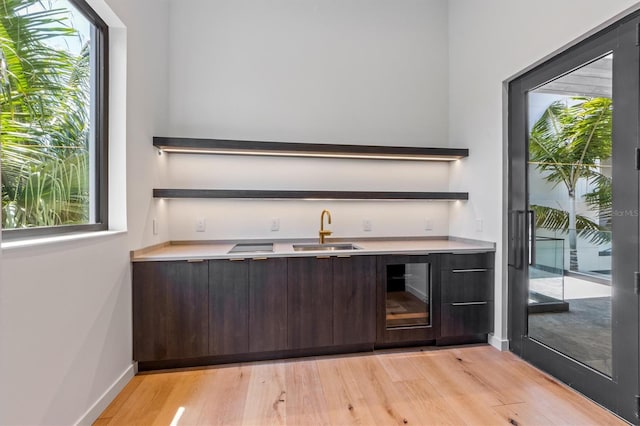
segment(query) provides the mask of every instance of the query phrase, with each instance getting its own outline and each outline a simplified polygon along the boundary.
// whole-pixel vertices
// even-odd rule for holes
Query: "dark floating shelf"
[[[153,145],[159,149],[166,152],[205,154],[272,156],[309,157],[375,159],[426,161],[454,161],[469,156],[468,149],[448,148],[433,148],[357,145],[347,145],[287,142],[274,142],[191,138],[153,137]]]
[[[443,200],[447,201],[460,200],[468,200],[468,192],[391,192],[369,191],[323,191],[291,190],[226,190],[204,189],[153,189],[153,198],[195,198],[218,199],[333,199],[356,200]]]

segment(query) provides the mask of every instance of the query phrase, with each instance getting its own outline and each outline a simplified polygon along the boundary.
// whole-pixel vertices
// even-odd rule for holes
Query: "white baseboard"
[[[409,285],[406,285],[405,290],[418,298],[424,302],[428,301],[427,300],[427,296],[425,292],[420,289],[417,288]]]
[[[500,339],[493,335],[495,334],[489,334],[488,337],[488,343],[492,346],[501,351],[508,351],[509,349],[509,340],[507,339]]]
[[[75,424],[78,425],[92,425],[93,423],[115,398],[135,375],[137,368],[137,364],[131,364],[120,376],[81,417]]]

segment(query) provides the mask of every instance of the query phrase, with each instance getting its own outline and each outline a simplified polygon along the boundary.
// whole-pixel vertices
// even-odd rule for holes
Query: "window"
[[[107,229],[107,139],[108,118],[107,96],[108,92],[107,59],[108,33],[106,23],[82,0],[3,0],[3,7],[0,11],[0,136],[2,145],[0,166],[2,190],[2,236],[5,240],[66,233]]]

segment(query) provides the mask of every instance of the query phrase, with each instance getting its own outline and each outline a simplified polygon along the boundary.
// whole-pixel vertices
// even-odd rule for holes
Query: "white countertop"
[[[357,250],[307,251],[294,251],[293,244],[302,244],[317,243],[317,240],[273,241],[273,252],[228,253],[234,246],[236,242],[225,241],[189,242],[169,242],[161,245],[134,251],[131,255],[132,262],[153,261],[198,260],[219,259],[240,259],[290,257],[369,255],[400,254],[415,255],[434,253],[466,253],[495,251],[495,244],[489,242],[469,240],[440,238],[436,239],[398,238],[370,239],[328,240],[327,243],[340,242],[349,242],[361,248]],[[265,242],[261,240],[255,243]],[[239,242],[249,242],[245,240]]]

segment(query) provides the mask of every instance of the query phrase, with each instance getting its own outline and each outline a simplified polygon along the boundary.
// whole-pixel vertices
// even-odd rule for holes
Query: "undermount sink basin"
[[[362,248],[350,243],[335,243],[315,244],[294,244],[293,247],[294,251],[329,251],[352,250],[358,250]]]
[[[273,243],[238,243],[227,253],[254,253],[273,252]]]

